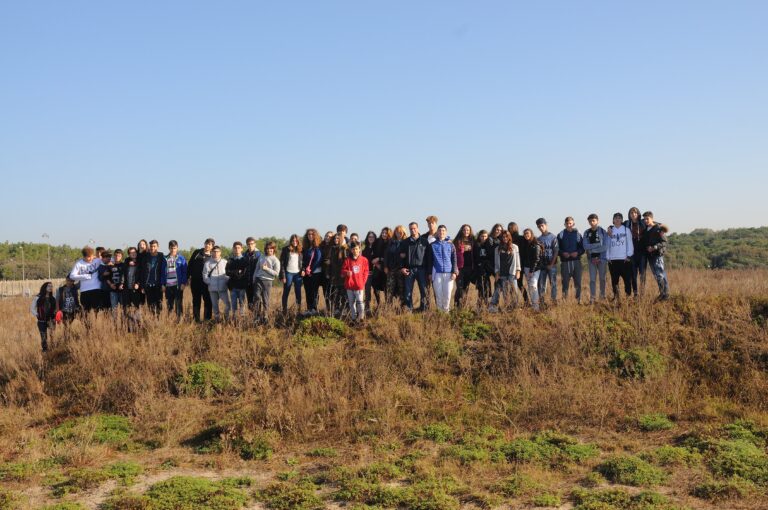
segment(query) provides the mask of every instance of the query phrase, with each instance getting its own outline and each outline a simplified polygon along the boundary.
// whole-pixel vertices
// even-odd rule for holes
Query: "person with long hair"
[[[327,231],[321,243],[320,247],[322,254],[322,277],[319,282],[325,303],[326,310],[330,310],[330,292],[331,288],[330,279],[330,252],[334,242],[334,238],[336,234],[332,231]],[[340,224],[337,228],[345,240],[346,227]]]
[[[543,248],[534,235],[530,228],[526,228],[523,233],[523,238],[525,242],[523,250],[521,253],[521,264],[526,281],[531,304],[535,311],[539,310],[538,280],[541,272],[541,264]]]
[[[302,264],[302,246],[298,234],[292,234],[289,239],[289,243],[281,249],[280,259],[280,280],[283,284],[282,299],[282,310],[283,314],[287,314],[289,296],[292,288],[294,290],[297,313],[300,313],[301,309],[302,298],[301,294],[302,282],[301,270]]]
[[[306,230],[302,240],[302,264],[300,273],[305,291],[307,310],[310,314],[318,314],[318,291],[323,276],[322,272],[323,268],[323,257],[321,247],[322,240],[318,231],[314,227]]]
[[[478,294],[478,308],[482,310],[487,309],[489,300],[491,296],[491,276],[494,272],[495,248],[491,240],[487,231],[483,229],[478,232],[476,238],[473,251],[474,275],[474,279]]]
[[[38,294],[33,301],[30,310],[32,314],[37,320],[37,324],[41,339],[42,352],[48,351],[48,330],[54,328],[57,311],[57,307],[56,300],[53,294],[53,286],[51,282],[44,282],[41,287]]]
[[[144,259],[149,252],[149,242],[145,239],[140,239],[137,243],[136,247],[137,251],[137,260],[140,267],[143,267]],[[140,292],[139,294],[140,304],[143,305],[146,303],[146,294]]]
[[[374,273],[372,283],[372,288],[376,293],[376,299],[377,305],[380,304],[380,294],[386,293],[386,284],[387,276],[385,272],[386,259],[389,242],[392,237],[392,230],[388,227],[383,227],[377,240],[374,246],[374,258],[372,266]]]
[[[374,288],[374,282],[378,268],[379,260],[376,253],[379,246],[379,239],[374,231],[368,231],[364,241],[364,247],[362,251],[362,255],[368,262],[369,266],[364,292],[364,302],[366,310],[371,310],[371,300],[374,296],[378,307],[380,301],[380,296],[378,290]]]
[[[394,228],[393,234],[388,244],[385,259],[384,268],[386,276],[386,297],[387,303],[391,303],[397,298],[401,304],[403,303],[404,285],[404,278],[400,270],[400,245],[407,235],[404,225],[399,225]]]
[[[474,263],[473,259],[475,238],[471,226],[467,224],[463,224],[459,230],[454,240],[457,256],[457,262],[459,273],[456,283],[455,304],[457,308],[463,306],[467,296],[469,287],[473,280],[474,272]]]
[[[346,307],[346,291],[344,287],[344,279],[342,275],[342,266],[347,256],[348,247],[341,232],[333,236],[333,243],[330,248],[329,255],[328,273],[330,289],[329,296],[329,306],[327,303],[327,308],[331,315],[338,317],[342,316]]]
[[[264,254],[259,260],[257,271],[254,276],[254,293],[256,298],[254,309],[256,322],[262,324],[267,324],[268,318],[270,295],[273,281],[280,273],[280,261],[275,255],[276,245],[272,240],[265,244]]]
[[[526,242],[523,235],[520,231],[518,224],[514,221],[508,223],[507,230],[511,235],[514,244],[516,244],[521,254],[525,248]],[[518,288],[523,298],[524,302],[528,303],[528,292],[524,286],[523,275],[521,274],[517,281]]]
[[[633,255],[631,259],[631,285],[632,291],[635,297],[644,290],[646,279],[646,272],[648,259],[647,252],[641,249],[641,240],[646,229],[646,226],[641,216],[639,208],[635,207],[631,207],[628,212],[628,219],[624,222],[624,226],[630,230],[632,238],[633,248]]]
[[[494,267],[497,284],[490,306],[490,311],[496,311],[501,297],[503,294],[506,308],[516,307],[518,303],[520,295],[519,289],[517,285],[517,280],[521,271],[521,265],[518,246],[514,244],[510,233],[507,230],[500,235],[500,243],[495,252]]]

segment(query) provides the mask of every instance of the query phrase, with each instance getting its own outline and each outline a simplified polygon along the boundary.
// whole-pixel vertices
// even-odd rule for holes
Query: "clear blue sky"
[[[0,4],[0,241],[38,241],[46,231],[54,244],[82,245],[90,239],[113,248],[144,238],[176,239],[186,248],[212,235],[224,245],[252,234],[286,236],[312,226],[324,231],[342,222],[361,232],[437,214],[453,234],[464,221],[477,229],[512,220],[529,227],[542,215],[558,230],[564,216],[573,215],[583,230],[588,212],[597,212],[606,224],[613,212],[639,205],[680,233],[699,227],[761,226],[768,215],[768,1],[580,2],[569,1],[243,2],[161,1],[146,2],[8,1]]]

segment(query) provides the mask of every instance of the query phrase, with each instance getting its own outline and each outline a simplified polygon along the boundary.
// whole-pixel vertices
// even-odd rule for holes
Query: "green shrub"
[[[745,420],[738,420],[733,423],[724,426],[723,431],[729,439],[749,441],[759,447],[764,447],[768,438],[768,430],[759,427],[751,421]]]
[[[413,510],[457,510],[461,507],[456,495],[462,492],[463,488],[458,485],[455,480],[449,477],[439,478],[429,477],[424,479],[416,481],[405,489],[402,496],[402,504],[405,508]]]
[[[248,498],[241,490],[227,486],[222,483],[200,478],[181,476],[176,476],[153,485],[145,494],[152,504],[148,507],[152,510],[235,510],[243,507]]]
[[[572,492],[571,497],[575,505],[573,510],[684,510],[670,503],[666,497],[654,492],[641,492],[631,496],[625,489],[591,490],[577,489]]]
[[[430,440],[436,443],[444,443],[450,440],[454,435],[451,427],[443,423],[434,423],[415,430],[410,432],[408,436],[408,440],[425,439]]]
[[[124,485],[130,485],[134,483],[136,477],[143,473],[143,469],[141,465],[131,461],[120,461],[109,465],[106,469],[106,473],[112,478],[119,480]]]
[[[249,439],[236,438],[232,440],[233,449],[237,452],[242,459],[247,460],[268,460],[273,455],[273,447],[268,437],[264,435],[259,436]]]
[[[301,484],[275,483],[260,491],[255,492],[256,498],[264,503],[266,507],[275,510],[309,510],[320,509],[324,507],[322,499],[315,494],[316,487],[311,484]]]
[[[521,473],[517,473],[506,478],[492,485],[491,489],[492,491],[506,496],[515,498],[532,494],[542,486],[527,475]]]
[[[155,510],[156,507],[153,506],[153,500],[146,496],[131,494],[117,493],[109,497],[99,508],[101,510]]]
[[[51,487],[53,496],[60,497],[72,493],[77,493],[81,491],[93,489],[110,479],[110,474],[103,470],[87,468],[78,468],[68,472],[64,479],[55,483]]]
[[[294,340],[297,344],[310,347],[315,346],[322,346],[345,337],[349,331],[347,325],[341,320],[331,317],[314,316],[301,320],[295,335]]]
[[[66,420],[61,424],[49,431],[49,437],[56,442],[70,441],[75,442],[93,442],[101,444],[105,444],[119,448],[126,448],[129,444],[133,428],[129,419],[125,417],[116,415],[95,414],[90,416]]]
[[[651,451],[642,453],[640,456],[643,460],[659,466],[683,466],[681,465],[692,466],[702,461],[702,455],[697,451],[681,447],[664,445]]]
[[[533,436],[529,439],[517,439],[503,445],[501,450],[510,462],[535,462],[549,464],[554,466],[566,464],[570,462],[581,463],[598,455],[600,451],[595,445],[580,443],[577,439],[562,433],[551,431],[544,431]]]
[[[222,394],[231,388],[233,384],[233,378],[231,373],[228,369],[210,361],[204,361],[191,364],[188,366],[185,374],[178,377],[177,380],[180,392],[189,395],[195,395],[201,397],[209,397]]]
[[[666,430],[673,428],[674,424],[665,414],[649,414],[638,417],[638,425],[641,431],[648,432]]]
[[[768,485],[768,457],[764,449],[758,447],[753,443],[747,440],[714,440],[709,445],[708,451],[705,455],[705,463],[715,475],[725,478],[736,476],[760,485]]]
[[[19,482],[28,480],[32,477],[40,472],[46,464],[38,462],[10,462],[8,463],[0,464],[0,481],[17,481]]]
[[[85,510],[88,508],[83,505],[79,503],[75,502],[64,502],[45,506],[40,510]]]
[[[491,326],[480,321],[476,321],[465,324],[461,327],[461,334],[466,340],[473,341],[483,340],[489,336],[493,330]]]
[[[692,491],[693,495],[699,498],[716,502],[729,499],[740,499],[756,492],[756,486],[752,482],[736,477],[725,480],[715,480],[711,479],[695,486]]]
[[[316,448],[307,452],[307,455],[311,457],[317,457],[332,458],[338,456],[338,451],[334,448],[329,447],[325,448]]]
[[[16,510],[19,506],[19,496],[9,490],[0,487],[0,510]]]
[[[641,380],[648,379],[663,374],[666,369],[666,362],[664,357],[652,347],[642,348],[636,347],[625,350],[620,348],[614,349],[609,362],[609,367],[617,372],[618,375],[623,378]]]
[[[538,495],[532,498],[531,502],[534,507],[557,507],[561,505],[561,499],[558,495],[550,493],[546,493],[544,494]]]
[[[596,467],[596,470],[611,482],[635,486],[652,486],[660,484],[666,481],[667,477],[664,472],[641,459],[635,456],[627,455],[615,455],[606,459]]]

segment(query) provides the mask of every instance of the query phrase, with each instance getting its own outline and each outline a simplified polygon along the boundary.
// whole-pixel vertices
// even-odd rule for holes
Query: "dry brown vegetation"
[[[505,313],[399,314],[387,309],[358,328],[349,326],[336,337],[320,338],[321,332],[293,322],[283,327],[202,326],[146,317],[143,330],[131,334],[104,315],[88,329],[77,321],[67,333],[59,327],[44,358],[39,351],[39,337],[25,299],[0,300],[0,480],[9,488],[7,509],[78,500],[91,509],[105,502],[115,477],[89,475],[117,461],[135,462],[145,471],[138,480],[160,480],[159,474],[214,472],[210,476],[256,476],[258,503],[280,509],[273,492],[312,490],[325,506],[336,500],[381,507],[394,506],[411,508],[500,507],[525,508],[559,499],[564,508],[764,508],[768,478],[766,446],[768,439],[768,271],[672,272],[673,299],[654,305],[654,287],[638,302],[589,306],[565,303],[536,314],[528,309]],[[650,484],[670,502],[642,507],[630,500],[639,490],[601,477],[613,455],[646,455],[665,480]],[[740,435],[752,434],[757,452],[739,450],[750,470],[724,469],[717,456],[732,443],[745,440]],[[128,418],[126,436],[102,431],[104,414]],[[353,474],[373,464],[395,466],[387,477]],[[619,487],[627,493],[608,503],[585,499]],[[563,446],[573,441],[596,450],[583,458]],[[543,431],[558,431],[565,439],[529,438]],[[360,478],[377,485],[370,496],[356,484]],[[658,447],[672,448],[673,460],[659,460]],[[161,506],[131,506],[124,501],[108,508],[165,508]],[[311,508],[299,498],[284,508]],[[149,483],[130,489],[138,498]]]

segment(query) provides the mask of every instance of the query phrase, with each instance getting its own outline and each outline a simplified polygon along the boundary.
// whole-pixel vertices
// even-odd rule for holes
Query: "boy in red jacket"
[[[344,286],[346,290],[351,316],[353,320],[364,320],[365,316],[364,291],[369,272],[369,263],[366,257],[361,255],[361,248],[359,243],[355,242],[350,244],[350,252],[351,256],[345,259],[342,266],[341,274],[344,279]]]

